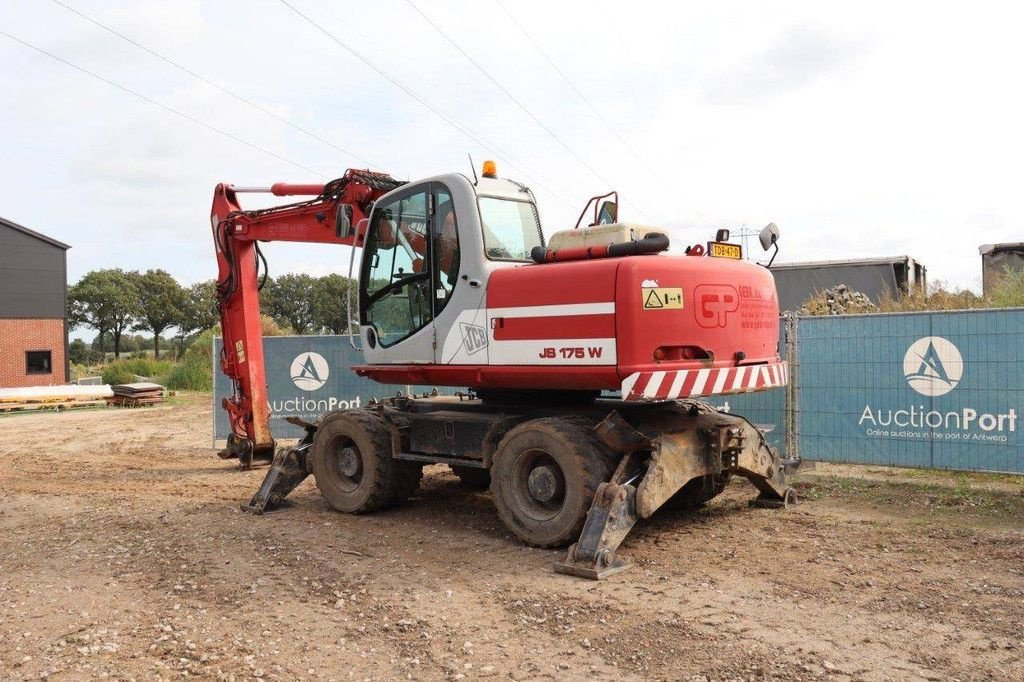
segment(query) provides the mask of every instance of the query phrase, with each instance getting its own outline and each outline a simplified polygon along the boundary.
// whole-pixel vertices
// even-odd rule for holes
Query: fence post
[[[785,444],[785,455],[787,459],[800,459],[798,431],[798,396],[799,368],[797,360],[798,332],[798,317],[793,313],[784,313],[785,343],[784,356],[788,364],[789,371],[787,385],[785,389],[785,414],[784,418],[786,435]]]

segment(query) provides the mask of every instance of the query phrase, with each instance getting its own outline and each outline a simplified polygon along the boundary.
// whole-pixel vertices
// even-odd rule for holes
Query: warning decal
[[[683,301],[682,288],[656,287],[642,287],[642,306],[644,310],[683,309]]]

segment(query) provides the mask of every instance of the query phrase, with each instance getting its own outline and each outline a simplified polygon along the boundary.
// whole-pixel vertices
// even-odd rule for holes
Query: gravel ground
[[[292,506],[260,518],[241,514],[237,507],[257,489],[265,470],[242,472],[211,454],[209,396],[186,396],[164,407],[18,415],[0,419],[0,679],[164,678],[289,679],[801,679],[1024,679],[1024,487],[1019,479],[823,466],[797,480],[805,502],[790,511],[750,509],[753,487],[737,482],[699,513],[662,513],[635,530],[621,550],[638,565],[599,584],[556,574],[550,568],[562,553],[523,547],[499,523],[487,493],[466,491],[444,465],[429,467],[419,493],[401,508],[363,517],[335,514],[322,502],[311,479],[292,494]]]

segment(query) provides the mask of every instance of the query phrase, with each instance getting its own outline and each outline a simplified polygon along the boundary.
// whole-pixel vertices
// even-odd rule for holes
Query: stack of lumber
[[[44,409],[59,409],[75,407],[104,406],[113,393],[109,385],[90,385],[86,386],[70,385],[0,388],[0,412],[11,412]]]
[[[136,382],[138,383],[121,384],[112,386],[113,395],[106,400],[112,405],[133,407],[137,406],[157,404],[164,402],[164,386],[150,382]]]

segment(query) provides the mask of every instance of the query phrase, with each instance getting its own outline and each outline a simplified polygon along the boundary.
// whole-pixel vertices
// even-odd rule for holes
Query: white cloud
[[[726,68],[723,72],[708,79],[703,88],[705,96],[712,105],[745,104],[790,93],[813,84],[855,59],[864,47],[859,41],[817,27],[793,26],[780,33],[770,47]]]

